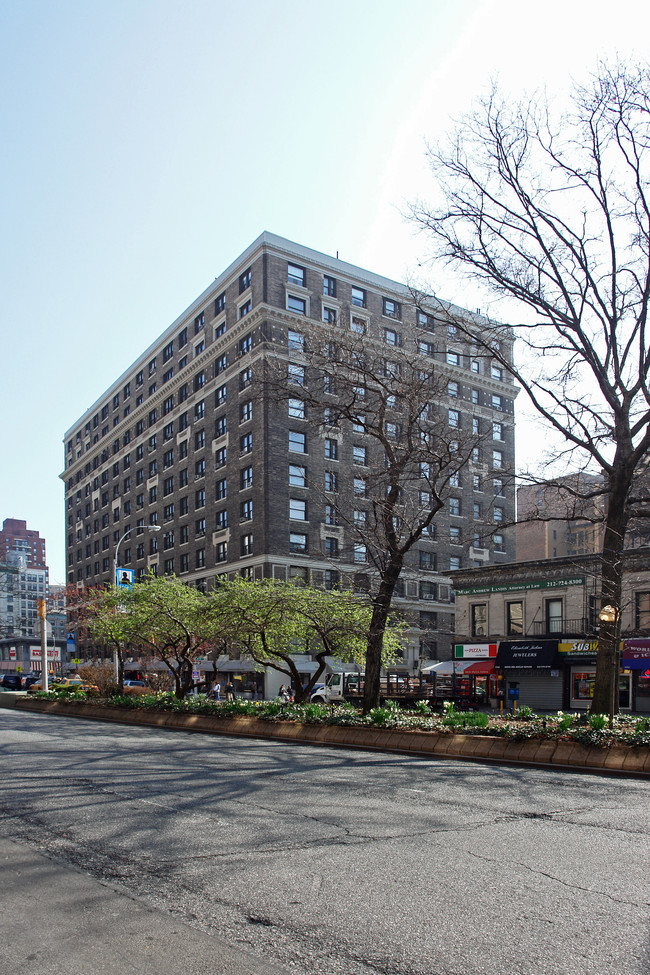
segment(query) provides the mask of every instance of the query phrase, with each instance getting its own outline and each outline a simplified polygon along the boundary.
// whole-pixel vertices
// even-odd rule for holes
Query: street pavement
[[[0,954],[0,974],[9,975],[162,975],[287,975],[287,970],[231,948],[212,937],[187,925],[182,918],[148,907],[145,902],[92,877],[59,859],[51,859],[24,843],[0,838],[0,868],[2,880],[2,912]]]
[[[647,975],[650,836],[650,783],[536,769],[512,768],[112,725],[0,710],[0,827],[3,885],[3,963],[21,961],[1,971],[46,975],[52,972],[231,973],[276,971],[307,975]]]

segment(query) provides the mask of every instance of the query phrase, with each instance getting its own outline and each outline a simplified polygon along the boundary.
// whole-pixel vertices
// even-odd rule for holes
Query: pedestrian
[[[234,696],[234,686],[231,680],[229,678],[225,685],[225,690],[226,700],[230,702],[234,701],[235,697]]]
[[[279,696],[283,704],[284,703],[288,703],[290,699],[289,694],[288,688],[282,683],[279,690]]]
[[[210,697],[215,701],[220,701],[220,697],[221,687],[218,681],[215,681],[211,688]]]

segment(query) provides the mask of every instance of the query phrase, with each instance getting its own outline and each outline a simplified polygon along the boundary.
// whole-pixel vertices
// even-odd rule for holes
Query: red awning
[[[479,660],[472,663],[465,667],[464,672],[465,675],[471,674],[474,675],[488,675],[493,673],[495,668],[495,663],[494,659],[486,659],[484,660]]]

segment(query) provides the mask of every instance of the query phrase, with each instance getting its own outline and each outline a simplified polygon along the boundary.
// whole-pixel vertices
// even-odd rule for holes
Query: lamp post
[[[115,551],[113,570],[113,584],[116,588],[119,587],[118,574],[118,568],[119,564],[118,559],[119,551],[121,543],[132,533],[133,528],[129,527],[118,540]],[[116,647],[114,654],[114,666],[115,678],[119,683],[119,664],[118,651]],[[146,525],[136,527],[136,530],[147,530],[157,532],[161,530],[160,525]]]
[[[614,715],[618,710],[619,684],[619,658],[620,636],[620,608],[612,604],[607,604],[601,608],[598,617],[599,621],[608,624],[613,624],[614,630],[614,643],[613,666],[614,671],[612,685],[612,691],[610,703],[610,728],[613,724]]]

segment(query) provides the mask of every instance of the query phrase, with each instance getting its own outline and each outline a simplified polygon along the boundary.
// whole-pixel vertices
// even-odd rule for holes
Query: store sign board
[[[497,653],[497,643],[491,643],[489,644],[456,644],[454,650],[454,655],[455,659],[476,659],[495,658]]]
[[[560,642],[558,645],[558,653],[566,655],[593,655],[597,654],[598,648],[598,641],[576,640],[569,642]]]
[[[53,648],[48,647],[47,652],[47,657],[48,661],[61,661],[61,651],[59,647]],[[32,661],[41,662],[41,648],[31,647],[30,650],[30,660]]]
[[[560,579],[538,580],[523,581],[515,583],[507,583],[468,588],[455,586],[456,595],[486,595],[498,593],[518,592],[522,591],[555,589],[581,585],[585,585],[585,577],[576,577]]]

